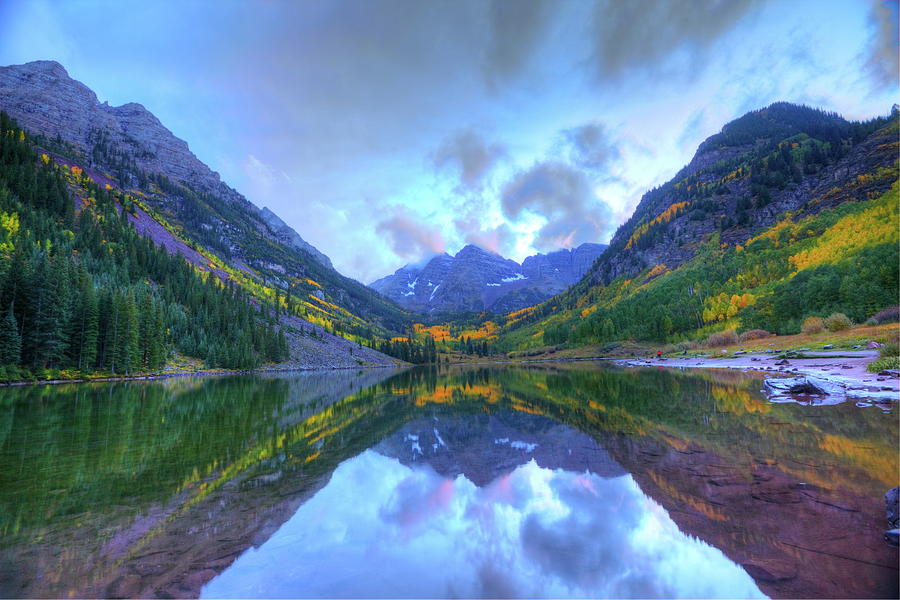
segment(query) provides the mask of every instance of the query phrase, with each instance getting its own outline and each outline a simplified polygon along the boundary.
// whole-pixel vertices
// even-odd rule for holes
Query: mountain
[[[897,156],[890,134],[873,135],[885,120],[874,120],[867,123],[851,123],[837,114],[782,102],[747,114],[725,125],[721,132],[704,141],[689,164],[665,184],[645,194],[630,219],[618,229],[610,243],[610,250],[591,272],[590,282],[607,284],[617,277],[634,275],[647,268],[662,264],[671,269],[693,257],[700,243],[718,232],[722,242],[736,247],[764,228],[773,226],[788,210],[798,215],[815,213],[848,200],[860,200],[882,193],[890,186],[891,178],[882,176],[870,181],[849,185],[860,175],[894,167]],[[829,193],[835,188],[845,189],[843,194]]]
[[[900,265],[898,258],[898,111],[896,104],[890,115],[861,122],[848,121],[836,114],[783,102],[744,115],[701,144],[692,160],[667,183],[646,193],[631,218],[617,230],[608,247],[581,281],[561,295],[502,322],[503,346],[522,349],[558,344],[581,345],[628,339],[677,342],[704,339],[714,331],[762,329],[779,333],[797,333],[804,318],[842,312],[858,323],[897,303]]]
[[[232,270],[256,283],[291,291],[298,298],[316,295],[355,316],[343,319],[348,326],[361,320],[401,331],[409,321],[403,311],[359,283],[334,271],[329,258],[304,240],[269,209],[260,209],[226,184],[191,152],[186,142],[175,137],[159,120],[141,105],[132,103],[116,107],[98,101],[96,94],[83,84],[70,78],[62,65],[53,61],[40,61],[0,68],[0,107],[34,138],[36,145],[58,162],[80,167],[95,181],[129,193],[173,227],[190,242],[217,256]],[[319,314],[324,319],[341,320],[340,316]]]
[[[492,311],[498,313],[514,311],[540,302],[560,292],[580,279],[607,246],[602,244],[585,243],[575,249],[564,249],[547,254],[539,254],[526,258],[521,264],[473,245],[467,245],[454,256],[444,253],[418,264],[406,265],[392,274],[371,283],[371,287],[402,306],[414,311],[431,314]]]
[[[374,347],[422,359],[425,355],[413,341],[395,346],[383,342],[410,328],[412,315],[365,286],[336,272],[328,259],[268,209],[261,210],[224,183],[148,111],[136,103],[111,108],[84,85],[71,79],[59,63],[43,61],[0,68],[0,333],[0,380],[148,373],[167,368],[194,370],[198,368],[252,369],[264,365],[277,368],[388,366],[398,363]]]
[[[626,473],[591,436],[543,416],[506,410],[501,410],[489,415],[441,415],[439,422],[435,416],[422,417],[406,424],[375,446],[375,450],[386,456],[395,458],[405,465],[428,464],[441,476],[452,479],[462,475],[479,487],[483,487],[533,459],[541,467],[554,470],[559,469],[580,473],[587,472],[607,478],[620,477]]]
[[[139,183],[143,174],[163,175],[173,181],[188,184],[195,192],[214,194],[222,199],[251,206],[242,196],[222,182],[218,173],[213,172],[191,152],[186,142],[177,138],[152,114],[140,104],[130,103],[115,107],[99,102],[95,93],[83,84],[70,78],[63,66],[54,61],[36,61],[27,64],[0,67],[0,102],[6,112],[33,135],[42,135],[74,158],[82,159],[86,166],[108,171],[123,185]]]
[[[265,223],[271,228],[278,240],[284,244],[305,252],[309,254],[319,262],[330,269],[333,269],[333,265],[328,257],[306,241],[293,229],[289,226],[276,214],[267,207],[263,207],[260,214]]]
[[[124,193],[133,209],[130,219],[141,233],[192,263],[197,269],[211,271],[223,282],[235,283],[268,302],[287,300],[298,316],[343,335],[369,340],[406,330],[411,317],[399,307],[358,282],[335,272],[329,259],[268,209],[260,209],[226,184],[191,152],[186,142],[175,137],[159,120],[141,105],[132,103],[116,107],[98,101],[96,94],[80,82],[73,80],[58,62],[40,61],[0,68],[0,109],[10,115],[27,133],[35,148],[65,170],[77,169],[102,188]]]

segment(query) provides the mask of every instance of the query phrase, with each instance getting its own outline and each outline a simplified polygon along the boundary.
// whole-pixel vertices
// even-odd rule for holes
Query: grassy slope
[[[802,272],[813,273],[822,266],[853,269],[863,275],[867,266],[884,271],[885,287],[893,281],[896,301],[896,264],[863,264],[876,251],[890,250],[895,258],[898,241],[898,187],[895,183],[891,191],[874,200],[847,204],[795,222],[788,218],[755,238],[743,248],[720,248],[710,247],[680,268],[651,278],[649,270],[630,280],[617,280],[609,286],[593,288],[581,297],[574,309],[560,310],[543,320],[510,331],[504,336],[509,345],[520,350],[546,346],[544,331],[554,327],[573,328],[597,325],[597,312],[606,309],[614,318],[617,307],[624,307],[630,311],[645,308],[647,312],[645,341],[656,340],[652,305],[663,309],[681,302],[678,293],[693,285],[697,288],[709,283],[710,293],[700,302],[695,300],[691,307],[700,312],[697,327],[687,333],[670,335],[669,342],[687,338],[702,338],[712,332],[732,328],[746,328],[741,319],[756,322],[768,320],[777,325],[778,317],[767,312],[773,305],[774,299],[791,292],[794,278]],[[781,333],[796,333],[799,328],[798,318],[787,319]],[[602,343],[616,340],[614,335],[606,339],[599,336],[585,339],[585,343]],[[883,307],[876,303],[866,313],[851,315],[861,320]],[[865,309],[869,298],[859,298],[855,312]],[[848,287],[848,294],[858,297],[858,287]],[[835,306],[825,308],[825,312],[840,306],[841,296]],[[719,282],[710,281],[717,270]],[[811,314],[822,313],[809,306]],[[597,299],[590,303],[591,293]]]

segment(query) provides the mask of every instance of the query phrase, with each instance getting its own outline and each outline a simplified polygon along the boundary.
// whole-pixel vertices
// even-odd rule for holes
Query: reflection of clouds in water
[[[249,550],[203,589],[203,597],[349,597],[450,597],[573,597],[763,597],[749,576],[716,549],[682,534],[658,504],[644,497],[630,475],[608,480],[594,475],[542,469],[533,460],[481,489],[461,476],[449,481],[426,466],[414,470],[369,450],[337,467],[329,484],[304,505],[261,547]]]

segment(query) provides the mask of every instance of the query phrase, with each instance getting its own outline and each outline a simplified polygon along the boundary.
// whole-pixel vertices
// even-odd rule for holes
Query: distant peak
[[[576,250],[588,248],[605,248],[609,246],[606,244],[591,242],[585,242],[574,248],[573,247],[573,251]]]
[[[121,105],[115,108],[121,109],[132,110],[136,111],[149,112],[142,104],[133,102],[129,102]]]
[[[458,258],[462,256],[477,254],[491,255],[495,254],[481,247],[474,244],[466,244],[455,256]]]
[[[410,263],[404,266],[403,269],[412,270],[423,270],[432,260],[450,258],[446,253],[427,252],[420,260],[413,263]]]
[[[159,121],[154,114],[141,104],[132,102],[114,107],[111,110],[120,115],[127,116],[138,116],[149,120],[155,123],[159,123]]]
[[[18,67],[37,72],[50,72],[60,76],[69,77],[68,73],[61,63],[53,60],[38,60],[20,65],[14,65],[11,67]]]

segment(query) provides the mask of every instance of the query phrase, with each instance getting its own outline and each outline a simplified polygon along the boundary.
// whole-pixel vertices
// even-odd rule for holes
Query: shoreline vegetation
[[[900,334],[900,323],[891,323],[874,326],[861,326],[843,331],[768,337],[722,347],[698,348],[690,352],[677,352],[672,348],[661,348],[665,353],[657,357],[657,350],[651,346],[626,343],[604,347],[587,346],[570,349],[547,348],[543,353],[527,356],[498,356],[494,358],[460,355],[451,361],[449,355],[444,355],[444,362],[432,363],[437,366],[523,364],[584,361],[611,361],[626,367],[691,368],[732,369],[769,373],[778,376],[809,375],[840,383],[856,390],[870,390],[873,397],[896,402],[900,387],[900,381],[895,374],[880,377],[877,372],[866,371],[868,366],[879,361],[879,349],[864,347],[874,341],[883,346],[892,343]],[[0,382],[0,387],[78,383],[139,381],[198,376],[204,377],[249,374],[269,374],[383,368],[402,369],[417,365],[404,364],[388,365],[371,364],[319,366],[276,366],[245,370],[203,368],[182,360],[178,367],[156,372],[126,376],[116,375],[81,376],[43,380],[24,380]],[[890,398],[885,398],[885,391],[894,395]]]

